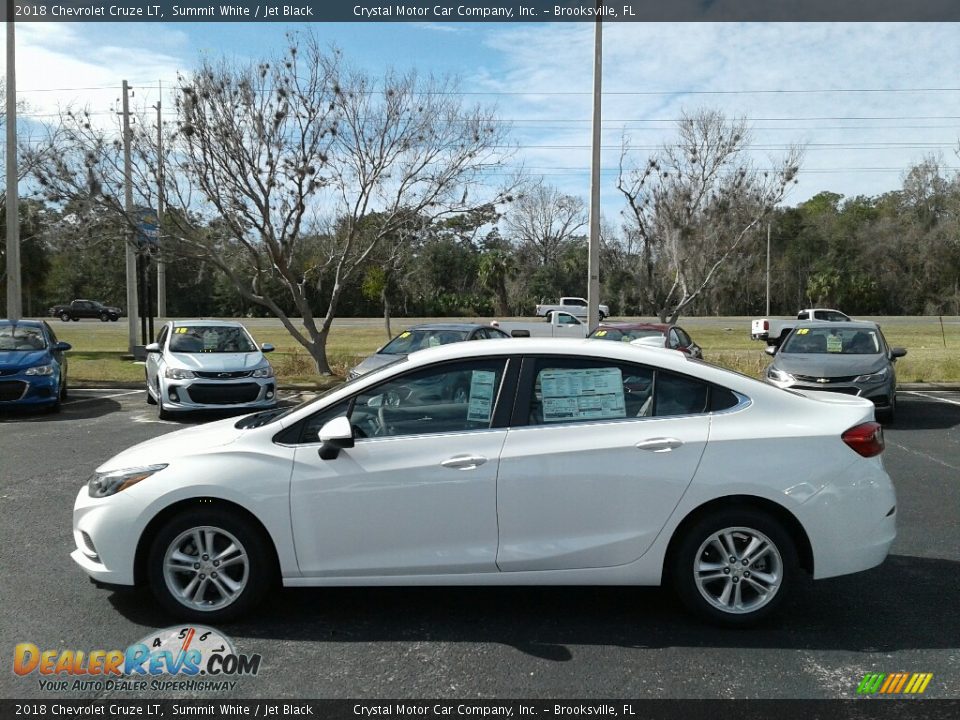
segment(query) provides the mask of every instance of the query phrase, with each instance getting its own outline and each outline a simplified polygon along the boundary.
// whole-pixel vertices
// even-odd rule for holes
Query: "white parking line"
[[[99,400],[120,397],[135,394],[142,394],[144,390],[128,390],[126,391],[109,395],[105,395],[88,398],[73,400],[75,399],[70,399],[64,402],[64,405],[70,405]]]
[[[929,392],[936,392],[934,391],[898,391],[901,393],[911,395],[915,395],[926,399],[930,399],[949,404],[960,406],[960,401],[944,398],[934,395],[926,394]]]

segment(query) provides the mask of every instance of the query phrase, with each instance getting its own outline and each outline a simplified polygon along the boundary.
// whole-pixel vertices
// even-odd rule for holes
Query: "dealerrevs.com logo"
[[[24,677],[37,675],[40,690],[52,692],[169,690],[174,691],[231,691],[237,686],[237,677],[258,675],[261,659],[259,654],[246,655],[236,653],[232,640],[213,628],[202,626],[176,626],[152,633],[123,650],[104,650],[42,649],[28,641],[15,646],[13,669],[15,674]]]

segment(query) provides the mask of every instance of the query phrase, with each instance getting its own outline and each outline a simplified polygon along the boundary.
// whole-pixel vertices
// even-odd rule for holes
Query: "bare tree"
[[[312,35],[290,35],[287,49],[276,59],[244,67],[206,60],[193,74],[179,78],[178,129],[163,143],[167,149],[165,184],[169,222],[176,226],[175,252],[213,265],[225,273],[246,300],[266,308],[312,356],[320,373],[330,373],[325,344],[346,283],[355,281],[381,241],[418,231],[416,225],[500,199],[485,196],[486,170],[502,163],[505,129],[488,109],[464,107],[452,81],[391,72],[378,79],[345,68],[339,51],[323,49]],[[113,197],[117,179],[112,162],[100,159],[108,144],[105,137],[88,148],[78,141],[69,157],[49,162],[42,179],[61,196],[75,193],[102,203]],[[145,132],[136,137],[144,159],[156,154],[155,142]],[[156,177],[156,157],[141,164],[148,173]],[[292,304],[301,320],[284,311]]]
[[[536,257],[539,267],[550,265],[558,259],[565,243],[575,237],[588,221],[584,202],[581,198],[563,194],[556,188],[546,185],[541,181],[519,194],[510,213],[505,216],[505,226],[509,238],[523,246]]]
[[[628,165],[629,141],[624,137],[617,186],[627,201],[630,229],[637,233],[642,243],[641,258],[642,294],[664,322],[674,322],[714,279],[718,268],[754,236],[760,223],[783,198],[788,185],[796,180],[802,152],[794,147],[781,160],[771,159],[772,168],[765,170],[755,168],[746,154],[750,143],[745,119],[729,121],[718,111],[701,110],[691,114],[684,113],[679,123],[679,138],[641,165]]]

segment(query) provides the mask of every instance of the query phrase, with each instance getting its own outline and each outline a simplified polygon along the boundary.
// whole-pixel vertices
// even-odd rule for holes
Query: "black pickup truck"
[[[104,322],[111,321],[117,321],[122,314],[122,310],[118,307],[106,306],[97,301],[78,299],[69,304],[52,306],[47,313],[54,317],[58,317],[65,322],[70,320],[77,321],[82,318],[97,318]]]

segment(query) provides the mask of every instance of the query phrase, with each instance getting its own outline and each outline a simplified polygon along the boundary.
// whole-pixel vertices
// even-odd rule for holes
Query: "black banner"
[[[151,718],[212,718],[216,720],[241,717],[258,718],[322,718],[326,720],[373,720],[419,718],[458,720],[538,719],[583,720],[749,720],[889,720],[897,719],[952,720],[960,716],[960,700],[882,699],[864,699],[852,700],[499,700],[166,700],[0,700],[0,718],[102,718],[109,720],[132,717]]]
[[[849,21],[853,22],[894,21],[960,21],[960,3],[950,0],[609,0],[603,2],[560,0],[416,0],[398,3],[373,0],[229,0],[217,3],[206,0],[5,0],[0,5],[0,19],[28,22],[358,22],[595,22],[598,18],[606,22],[695,21],[700,22],[797,21]]]

